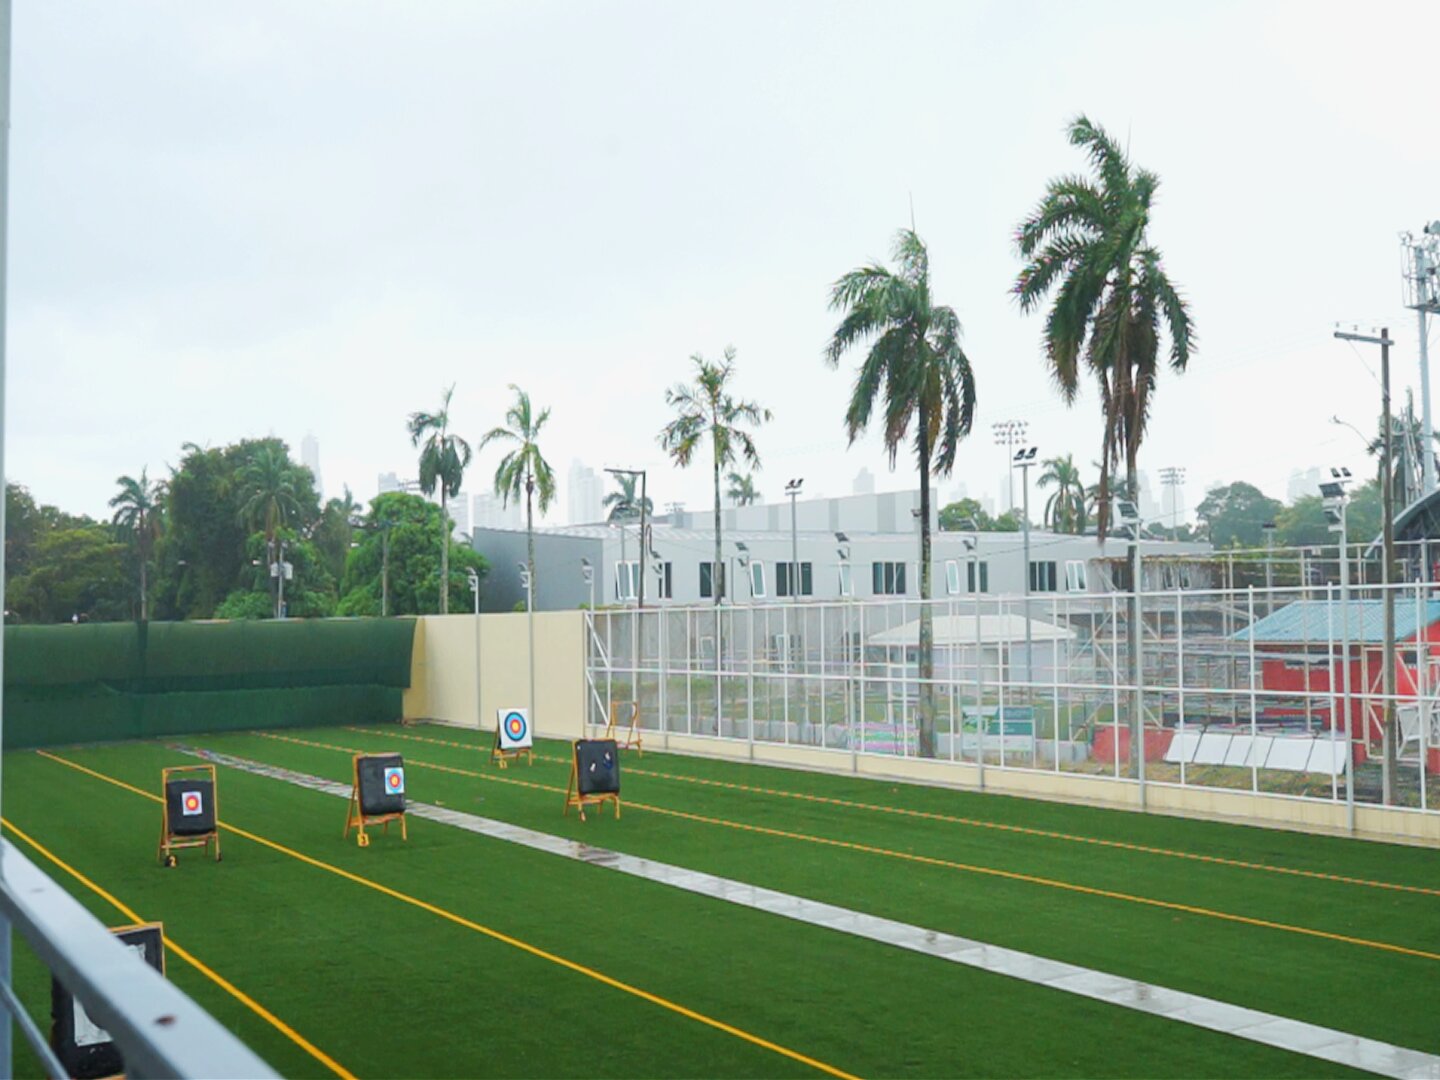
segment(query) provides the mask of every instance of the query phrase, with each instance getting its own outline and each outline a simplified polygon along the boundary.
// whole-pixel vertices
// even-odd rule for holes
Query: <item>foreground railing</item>
[[[917,661],[921,602],[906,599],[601,610],[588,616],[587,694],[594,726],[605,724],[612,701],[638,701],[641,726],[652,731],[751,743],[783,744],[852,755],[932,756],[979,767],[1080,774],[1101,779],[1241,791],[1278,797],[1381,804],[1431,813],[1440,809],[1440,592],[1422,582],[1389,586],[1216,589],[1165,589],[1134,597],[1126,593],[1056,593],[1026,596],[961,595],[928,601],[934,640],[934,677],[921,680]],[[1395,608],[1394,680],[1386,686],[1383,603],[1387,590]],[[921,699],[929,697],[935,735],[922,746]],[[1387,762],[1386,729],[1394,744]]]
[[[88,1013],[111,1036],[123,1056],[128,1077],[214,1077],[257,1078],[277,1076],[271,1068],[187,996],[115,939],[100,922],[8,842],[0,839],[0,932],[8,943],[11,928],[18,930],[47,968],[72,992]],[[13,1018],[50,1076],[65,1076],[42,1031],[21,1005],[7,976],[0,983],[0,1004]],[[0,1059],[0,1075],[13,1076],[13,1062]]]

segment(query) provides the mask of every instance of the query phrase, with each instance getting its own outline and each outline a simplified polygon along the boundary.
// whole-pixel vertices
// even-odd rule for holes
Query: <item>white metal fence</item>
[[[928,601],[934,639],[934,676],[919,678],[920,600],[607,609],[589,615],[587,674],[591,725],[604,726],[612,703],[637,701],[642,729],[726,740],[795,745],[854,755],[933,756],[986,768],[1038,770],[1352,803],[1390,803],[1432,813],[1440,803],[1440,710],[1440,590],[1423,583],[1349,588],[1346,601],[1339,586],[1154,591],[1135,597],[1127,593],[957,597]],[[1388,590],[1396,612],[1395,679],[1385,693],[1384,596]],[[925,748],[921,721],[926,687],[932,701],[934,744]],[[1384,766],[1387,718],[1396,741],[1394,767]]]

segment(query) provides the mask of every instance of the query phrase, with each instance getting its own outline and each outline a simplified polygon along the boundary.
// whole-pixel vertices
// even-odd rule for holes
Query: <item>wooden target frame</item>
[[[213,764],[169,767],[162,769],[161,795],[162,813],[162,825],[156,858],[164,867],[173,868],[179,864],[174,851],[201,847],[209,854],[210,843],[214,843],[214,858],[216,862],[222,861],[219,826],[217,769]],[[200,778],[209,779],[214,825],[208,832],[178,834],[172,831],[169,808],[168,785],[173,775],[187,773],[204,775]]]
[[[510,760],[517,760],[524,757],[529,765],[533,766],[534,758],[533,746],[516,749],[504,749],[501,745],[501,726],[506,722],[503,714],[511,710],[498,710],[495,732],[495,738],[490,757],[490,762],[498,764],[499,768],[505,769]],[[526,719],[528,725],[528,715]],[[533,731],[531,736],[533,741]]]
[[[638,756],[643,757],[643,736],[639,725],[640,713],[638,702],[632,701],[611,701],[609,708],[608,722],[603,738],[616,740],[618,749],[635,749]],[[622,736],[617,733],[621,725],[621,710],[628,710],[628,725],[623,734],[624,743],[619,742]]]
[[[373,752],[355,753],[352,758],[352,790],[347,809],[347,819],[342,838],[347,840],[352,827],[357,828],[357,846],[368,847],[371,840],[366,832],[366,826],[381,825],[383,833],[388,835],[389,822],[399,820],[402,841],[408,841],[405,810],[377,815],[365,815],[360,800],[360,763],[363,758],[393,756],[404,759],[399,752]]]
[[[616,820],[621,817],[621,807],[619,791],[589,794],[581,794],[579,788],[579,766],[578,753],[579,743],[585,741],[603,741],[601,740],[578,740],[572,745],[571,768],[562,815],[566,817],[571,806],[577,807],[581,822],[586,821],[585,806],[602,806],[607,802],[613,804]],[[615,750],[618,768],[618,743]]]

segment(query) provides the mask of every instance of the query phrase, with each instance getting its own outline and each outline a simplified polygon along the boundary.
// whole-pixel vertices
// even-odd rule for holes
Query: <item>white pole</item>
[[[535,656],[533,575],[527,570],[526,578],[528,647],[527,654],[529,682],[529,715],[532,734],[536,729],[537,719],[535,684]]]
[[[975,709],[977,738],[976,755],[979,788],[983,791],[985,787],[985,765],[983,751],[983,732],[984,728],[983,707],[983,636],[981,630],[981,621],[982,613],[978,571],[978,554],[972,557],[972,568],[975,573],[974,581],[975,617],[976,685]],[[963,720],[962,722],[962,741],[963,739]]]
[[[8,161],[10,118],[11,20],[11,0],[0,0],[0,482],[6,479],[4,467],[4,426],[6,355],[6,299],[8,212]],[[8,920],[0,918],[0,981],[8,986],[11,981],[11,931]],[[0,1022],[0,1076],[12,1075],[11,1023],[9,1017]],[[0,608],[4,607],[4,547],[0,544]],[[4,508],[0,501],[0,536],[4,530]],[[0,649],[0,679],[3,679],[3,649]]]
[[[1346,741],[1345,754],[1347,829],[1353,833],[1355,828],[1353,735],[1352,726],[1351,673],[1349,623],[1349,575],[1346,507],[1343,501],[1340,508],[1341,524],[1340,538],[1341,542],[1340,560],[1341,572],[1342,636],[1343,659],[1342,664],[1344,717]]]
[[[1426,310],[1418,308],[1420,386],[1422,405],[1422,473],[1424,493],[1428,495],[1436,489],[1436,483],[1428,358],[1428,331]],[[1423,259],[1418,246],[1413,249],[1418,264]]]
[[[1257,754],[1258,744],[1255,633],[1254,584],[1247,586],[1248,652],[1248,669],[1251,747],[1252,793],[1258,793],[1258,765]]]

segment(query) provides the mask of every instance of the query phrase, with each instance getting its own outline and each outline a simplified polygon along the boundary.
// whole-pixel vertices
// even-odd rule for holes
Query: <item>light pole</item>
[[[293,577],[293,565],[285,560],[287,542],[283,540],[278,541],[278,559],[276,541],[272,540],[267,547],[269,575],[277,580],[276,619],[283,620],[286,616],[285,612],[284,589],[285,581]]]
[[[522,586],[526,589],[526,601],[528,644],[529,708],[532,731],[536,730],[535,726],[536,718],[534,644],[534,613],[533,580],[527,563],[522,561],[519,565]]]
[[[1011,460],[1009,471],[1009,490],[1008,509],[1013,511],[1015,507],[1013,483],[1013,448],[1024,443],[1027,425],[1027,421],[1011,419],[992,423],[992,430],[996,444],[1007,447],[1007,458]]]
[[[1172,540],[1178,540],[1178,496],[1179,490],[1184,484],[1186,471],[1184,467],[1168,467],[1160,470],[1160,477],[1163,484],[1171,488],[1172,518]]]
[[[1353,739],[1349,626],[1349,577],[1347,523],[1346,512],[1348,500],[1345,488],[1352,478],[1349,469],[1331,467],[1332,480],[1320,485],[1328,528],[1339,535],[1342,620],[1342,698],[1345,715],[1346,746],[1345,751],[1347,827],[1352,833],[1355,827]],[[1330,679],[1333,694],[1333,670]]]
[[[582,557],[581,562],[583,580],[589,591],[589,608],[593,616],[595,609],[595,569],[588,558]]]
[[[477,731],[483,726],[483,712],[481,696],[482,690],[482,666],[480,592],[480,578],[477,570],[472,567],[467,570],[467,577],[474,601],[475,630],[476,687]]]
[[[1020,449],[1013,457],[1012,466],[1018,466],[1022,471],[1022,483],[1023,497],[1022,520],[1024,573],[1024,596],[1027,700],[1031,692],[1029,684],[1033,684],[1033,648],[1030,610],[1031,579],[1033,570],[1030,558],[1030,522],[1028,510],[1028,469],[1036,464],[1038,448],[1033,446]],[[1003,716],[1001,725],[1003,737]]]
[[[792,532],[792,557],[789,575],[789,595],[792,600],[800,595],[799,582],[798,540],[797,517],[797,499],[803,484],[803,478],[789,480],[783,489],[791,502]]]
[[[644,584],[644,574],[648,542],[647,507],[648,503],[647,490],[647,470],[639,470],[607,467],[605,471],[615,476],[639,477],[641,486],[640,505],[639,547],[637,593],[637,611],[643,609],[645,591]],[[623,543],[623,523],[622,525],[622,545]]]
[[[978,534],[973,534],[963,539],[970,565],[970,579],[975,606],[974,625],[975,660],[976,667],[975,684],[975,709],[977,742],[976,747],[977,781],[982,792],[985,786],[984,763],[984,741],[987,725],[984,715],[983,696],[983,648],[981,594],[979,575]],[[963,761],[963,742],[964,724],[962,718],[961,731],[961,757]],[[1002,741],[1004,736],[1003,717],[1000,717],[1000,726]]]
[[[1418,238],[1409,233],[1402,234],[1401,240],[1408,257],[1405,273],[1405,304],[1417,312],[1419,335],[1420,390],[1422,401],[1422,461],[1423,493],[1428,494],[1436,489],[1436,479],[1430,394],[1427,315],[1440,314],[1440,219],[1427,224]]]

